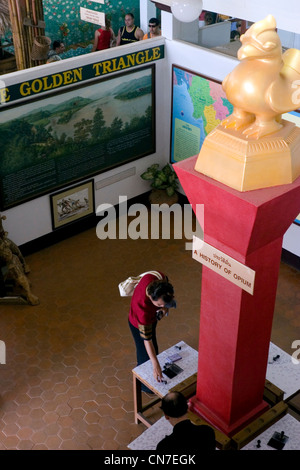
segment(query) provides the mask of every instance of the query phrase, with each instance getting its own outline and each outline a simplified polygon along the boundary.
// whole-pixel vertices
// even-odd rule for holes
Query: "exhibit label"
[[[212,270],[249,293],[253,295],[255,275],[255,271],[232,258],[216,248],[212,246],[195,236],[193,238],[193,244],[192,257],[194,259]]]
[[[93,63],[85,66],[74,68],[64,71],[25,81],[7,87],[4,80],[0,80],[0,105],[9,104],[17,100],[30,97],[35,97],[45,92],[56,90],[60,88],[86,81],[91,79],[109,75],[109,74],[122,71],[145,64],[148,64],[164,58],[164,45],[148,48],[143,50]]]
[[[80,7],[80,16],[81,20],[89,22],[95,24],[104,26],[105,24],[105,14],[103,13],[92,10],[86,8]]]

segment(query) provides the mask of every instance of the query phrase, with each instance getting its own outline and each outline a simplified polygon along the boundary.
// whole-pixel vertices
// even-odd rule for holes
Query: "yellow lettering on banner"
[[[78,81],[82,81],[82,67],[78,68],[73,70],[74,74],[74,82],[80,80]]]
[[[118,69],[116,66],[116,60],[118,59],[115,58],[113,59],[112,60],[113,71],[117,71]]]
[[[49,77],[43,77],[43,90],[46,91],[52,89],[53,85],[53,83],[50,83],[48,86],[48,81]]]
[[[29,82],[23,82],[20,86],[20,93],[22,96],[26,96],[39,93],[42,91],[46,91],[55,88],[59,87],[62,85],[68,85],[78,81],[82,81],[82,66],[81,68],[65,71],[61,73],[54,74],[49,76],[36,79],[31,82],[31,86]]]
[[[22,96],[26,96],[30,95],[31,91],[30,87],[29,82],[23,82],[20,86],[20,93]]]
[[[146,61],[148,62],[154,60],[152,53],[152,50],[150,51],[151,50],[147,50],[146,53]],[[149,57],[149,53],[151,52],[151,54]]]
[[[96,69],[95,74],[95,76],[97,76],[101,75],[100,67],[102,67],[102,63],[97,63],[93,65],[93,69]]]
[[[109,60],[104,61],[93,64],[93,68],[95,72],[95,76],[98,76],[114,72],[134,66],[153,61],[161,58],[160,47],[155,47],[155,48],[130,54]]]
[[[127,63],[128,67],[136,65],[135,64],[135,57],[131,54],[132,55],[128,55],[126,56],[127,60]]]
[[[32,91],[35,93],[39,93],[42,89],[42,85],[43,87],[42,81],[39,79],[37,79],[32,82],[32,87],[31,85]]]
[[[107,61],[102,62],[102,66],[103,74],[110,73],[114,70],[111,69],[111,61],[107,60]]]
[[[15,86],[19,87],[19,93],[21,97],[25,97],[47,91],[87,79],[88,78],[83,78],[83,70],[88,67],[79,67],[79,68],[68,70],[51,75],[20,83]],[[156,60],[161,58],[160,46],[114,58],[93,64],[91,66],[94,72],[94,77],[96,77],[132,67]],[[12,99],[18,99],[11,96],[12,92],[14,96],[14,91],[8,88],[2,87],[0,90],[0,103],[4,103],[9,101]],[[90,69],[88,72],[90,76]]]
[[[6,102],[10,100],[10,95],[8,94],[9,90],[8,88],[4,88],[0,89],[0,103],[2,103]]]
[[[53,76],[52,74],[52,79],[54,88],[61,86],[61,85],[63,81],[61,74],[54,74]]]
[[[137,64],[141,64],[144,63],[145,59],[144,61],[144,54],[142,51],[140,53],[139,51],[136,55],[136,62]]]
[[[128,64],[126,65],[123,57],[120,57],[118,69],[119,70],[120,68],[123,69],[128,67]]]
[[[153,53],[153,55],[152,60],[156,60],[160,58],[160,51],[159,47],[154,48],[152,49]]]
[[[72,71],[65,71],[63,72],[64,82],[62,83],[66,84],[69,84],[73,82],[72,75]]]

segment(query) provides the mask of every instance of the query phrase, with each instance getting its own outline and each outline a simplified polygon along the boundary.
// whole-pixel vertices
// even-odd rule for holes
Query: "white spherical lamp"
[[[203,0],[171,0],[171,9],[172,13],[176,19],[182,22],[190,22],[194,21],[199,18],[203,8]]]

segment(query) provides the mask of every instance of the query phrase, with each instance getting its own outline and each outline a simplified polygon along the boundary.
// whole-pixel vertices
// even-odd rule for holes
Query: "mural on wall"
[[[135,24],[139,25],[140,7],[140,0],[127,0],[123,1],[117,0],[104,0],[104,4],[94,2],[85,0],[43,0],[44,14],[46,25],[46,34],[52,41],[57,40],[63,40],[66,47],[66,52],[60,56],[64,59],[75,55],[79,55],[91,51],[92,46],[91,42],[94,38],[94,33],[97,28],[97,25],[80,20],[80,7],[104,13],[108,16],[111,21],[114,32],[117,36],[118,29],[124,24],[124,18],[127,13],[133,13],[135,17]]]

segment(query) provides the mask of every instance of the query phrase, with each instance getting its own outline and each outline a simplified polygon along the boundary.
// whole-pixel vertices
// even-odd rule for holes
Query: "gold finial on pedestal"
[[[233,113],[206,137],[196,163],[195,170],[200,172],[240,191],[244,191],[278,185],[292,183],[300,174],[300,129],[293,124],[282,119],[281,114],[300,108],[300,51],[296,49],[289,49],[283,55],[280,39],[276,31],[276,21],[272,15],[268,15],[265,19],[253,24],[241,38],[241,46],[238,52],[239,64],[225,78],[222,85],[228,99],[233,105]]]

